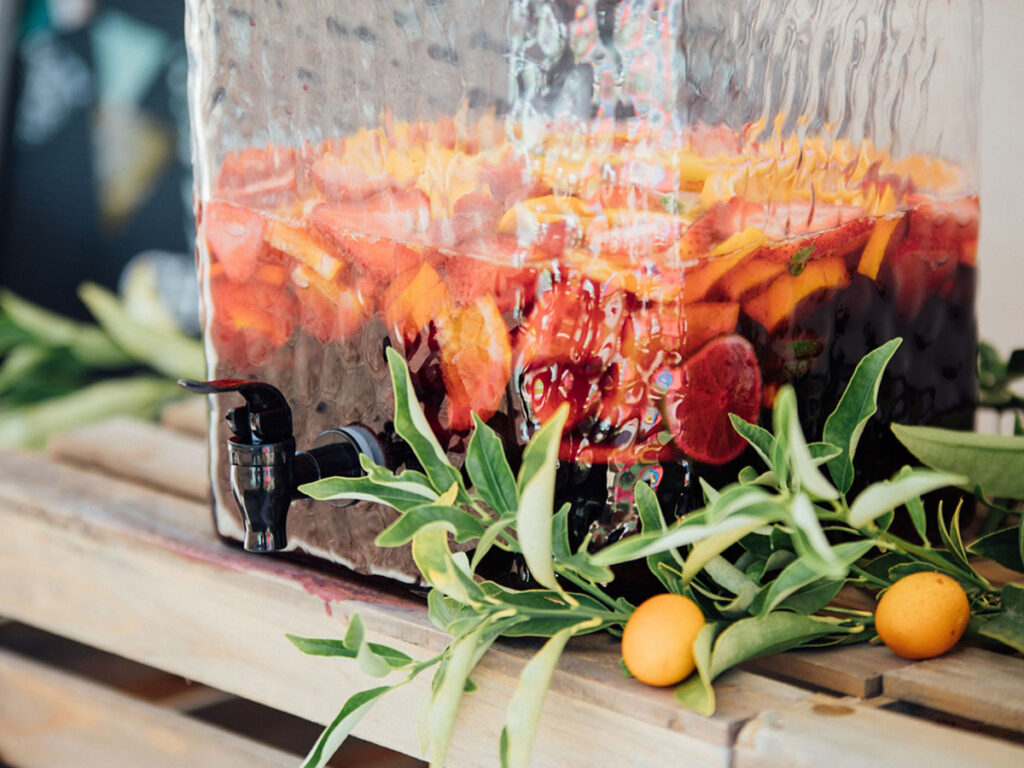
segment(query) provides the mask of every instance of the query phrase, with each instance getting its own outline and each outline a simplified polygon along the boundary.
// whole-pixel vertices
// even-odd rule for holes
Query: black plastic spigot
[[[244,546],[247,551],[268,552],[284,549],[287,545],[286,522],[291,500],[304,496],[298,490],[299,486],[327,476],[358,476],[363,474],[359,457],[364,453],[379,465],[384,463],[383,452],[375,434],[363,425],[353,424],[323,433],[324,443],[307,451],[297,451],[292,429],[292,414],[286,399],[278,389],[265,382],[235,379],[207,381],[179,380],[179,385],[188,391],[203,394],[240,393],[246,405],[230,409],[226,417],[233,435],[227,442],[232,493],[243,517],[245,529]]]

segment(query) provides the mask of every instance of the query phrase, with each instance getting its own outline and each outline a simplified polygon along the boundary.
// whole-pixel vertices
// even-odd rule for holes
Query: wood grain
[[[205,439],[208,433],[208,422],[210,415],[209,397],[191,396],[174,402],[166,406],[161,413],[160,420],[163,425],[171,429]]]
[[[191,499],[202,500],[208,499],[210,482],[206,440],[199,437],[162,428],[156,424],[126,417],[122,417],[84,427],[54,436],[48,443],[47,450],[56,461],[87,467],[120,478],[129,479],[150,487]]]
[[[204,724],[189,717],[0,649],[0,754],[5,762],[20,766],[74,766],[78,768],[136,768],[141,765],[150,768],[294,768],[297,757]]]
[[[767,710],[743,727],[736,742],[733,768],[915,768],[920,765],[934,768],[1015,768],[1024,764],[1024,748],[991,738],[942,726],[931,722],[864,705],[854,699],[837,699],[824,694],[799,700],[786,708]]]
[[[975,648],[963,647],[935,659],[914,664],[886,673],[883,681],[884,695],[987,724],[1024,733],[1024,659]]]
[[[0,589],[0,613],[45,629],[318,722],[328,722],[348,695],[373,685],[351,662],[301,656],[284,638],[285,631],[309,636],[341,637],[348,615],[359,609],[372,637],[423,659],[442,648],[447,638],[427,622],[423,605],[398,589],[390,592],[373,583],[318,574],[278,558],[248,555],[211,537],[205,506],[25,454],[0,456],[0,521],[7,540],[0,554],[0,584],[19,584],[18,589]],[[667,691],[638,688],[634,697],[620,697],[614,688],[601,689],[601,679],[616,662],[614,649],[592,663],[597,678],[569,683],[559,675],[548,698],[538,744],[539,765],[571,765],[581,743],[600,743],[603,753],[621,765],[648,765],[686,752],[696,765],[726,766],[732,734],[752,710],[731,711],[726,701],[715,718],[702,718],[680,709]],[[524,655],[522,646],[489,654],[473,677],[479,688],[464,705],[452,747],[450,765],[494,766],[498,736]],[[430,686],[428,676],[394,693],[362,721],[355,734],[408,754],[420,753],[414,724],[420,698]],[[760,683],[762,702],[787,703],[803,692],[767,679]]]
[[[743,665],[745,669],[790,680],[795,680],[834,692],[864,698],[874,697],[882,693],[884,674],[907,666],[912,663],[895,655],[884,646],[863,644],[832,649],[814,649],[793,651],[753,660]]]

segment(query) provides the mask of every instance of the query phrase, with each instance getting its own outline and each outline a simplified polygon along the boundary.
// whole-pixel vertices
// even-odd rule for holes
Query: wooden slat
[[[22,768],[49,768],[53,766],[148,768],[205,768],[295,768],[296,757],[202,723],[181,714],[145,702],[40,663],[0,650],[0,753],[5,761]]]
[[[1006,729],[1024,733],[1024,659],[991,652],[977,648],[963,647],[938,658],[908,666],[885,674],[883,683],[886,696]],[[1019,764],[1024,765],[1024,756]]]
[[[161,413],[160,420],[163,425],[177,431],[203,438],[207,436],[209,413],[208,397],[190,396],[174,402],[166,406]]]
[[[865,644],[831,649],[793,651],[753,660],[744,665],[745,669],[807,684],[838,693],[865,698],[877,696],[882,692],[884,674],[907,666],[912,663],[895,655],[885,647]]]
[[[211,534],[207,507],[26,454],[0,454],[0,524],[5,532],[5,545],[0,551],[0,584],[19,583],[18,590],[0,590],[0,613],[320,723],[331,720],[345,697],[372,684],[351,662],[303,657],[284,639],[284,631],[309,636],[341,636],[350,613],[360,610],[373,640],[390,643],[421,659],[435,654],[447,639],[427,622],[423,605],[399,589],[389,592],[378,585],[321,575],[273,556],[249,555],[217,541]],[[567,672],[556,675],[538,739],[538,765],[572,765],[582,744],[600,744],[603,755],[618,765],[647,765],[687,753],[695,765],[726,765],[733,733],[759,708],[787,704],[807,693],[760,677],[748,687],[756,692],[756,704],[749,704],[742,672],[721,680],[719,713],[708,719],[680,709],[669,692],[631,685],[630,696],[622,693],[625,682],[614,669],[618,654],[611,648],[573,650],[566,658]],[[524,653],[519,646],[489,654],[474,677],[479,689],[462,709],[449,764],[494,766],[496,743]],[[396,691],[361,722],[356,734],[407,754],[419,754],[414,724],[420,698],[430,685],[427,677]]]
[[[153,488],[192,499],[205,500],[209,495],[209,469],[206,440],[196,436],[176,432],[145,421],[124,417],[91,425],[54,436],[47,446],[48,453],[59,461],[88,467],[113,476],[132,480]]]
[[[743,727],[736,742],[733,768],[907,768],[922,766],[932,768],[1015,768],[1024,764],[1024,747],[865,705],[854,699],[839,699],[820,695],[799,701],[785,708],[766,711]]]

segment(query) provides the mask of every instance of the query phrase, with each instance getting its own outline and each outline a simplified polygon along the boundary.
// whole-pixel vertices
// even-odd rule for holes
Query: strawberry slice
[[[361,330],[370,314],[370,307],[359,288],[342,286],[333,281],[325,280],[317,272],[302,264],[297,264],[292,274],[292,281],[299,304],[299,322],[304,331],[322,343],[331,343],[352,337]]]
[[[729,414],[734,413],[748,421],[757,422],[761,400],[761,376],[755,352],[751,344],[741,336],[731,335],[711,341],[680,368],[669,371],[672,382],[664,397],[663,410],[665,424],[675,443],[687,456],[700,462],[718,465],[728,462],[741,454],[747,444],[732,427]]]
[[[470,192],[457,199],[452,207],[453,214],[452,223],[456,242],[492,234],[495,230],[504,212],[504,206],[495,199],[489,192]]]
[[[248,204],[273,204],[296,193],[297,183],[295,150],[269,146],[264,148],[252,147],[228,154],[223,161],[215,187],[215,195]]]
[[[354,236],[364,236],[388,238],[394,240],[408,239],[426,232],[430,219],[430,206],[428,197],[419,188],[405,191],[385,190],[363,200],[347,200],[317,205],[313,210],[312,219],[314,227],[336,242],[343,242]]]
[[[351,164],[346,164],[341,160],[328,154],[313,164],[312,169],[314,184],[323,197],[328,201],[335,202],[354,200],[363,200],[386,190],[396,190],[401,187],[394,178],[387,174],[371,174]]]
[[[471,414],[475,413],[485,421],[492,417],[500,405],[511,375],[511,362],[512,352],[507,328],[493,297],[483,296],[467,307],[450,306],[437,318],[437,335],[442,375],[448,400],[448,427],[453,430],[466,430],[472,426]]]
[[[225,279],[211,280],[212,316],[210,333],[214,346],[223,361],[241,371],[251,371],[266,361],[274,351],[287,342],[296,326],[298,306],[294,297],[285,287],[254,281],[244,285]]]
[[[244,283],[252,277],[258,263],[267,250],[264,242],[265,222],[262,216],[251,209],[223,202],[211,202],[203,209],[202,224],[208,248],[212,256],[223,268],[225,275],[235,282]]]

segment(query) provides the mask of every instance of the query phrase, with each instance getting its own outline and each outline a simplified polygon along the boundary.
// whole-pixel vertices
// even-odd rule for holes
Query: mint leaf
[[[814,253],[814,246],[806,246],[796,251],[791,258],[788,267],[789,274],[793,276],[799,276],[804,270],[808,261]]]
[[[868,353],[858,364],[837,406],[827,419],[823,431],[823,440],[840,448],[840,455],[830,460],[827,465],[833,481],[840,492],[845,495],[851,488],[854,477],[853,461],[860,438],[867,423],[877,410],[877,398],[880,385],[885,369],[902,342],[901,338],[896,338]]]

